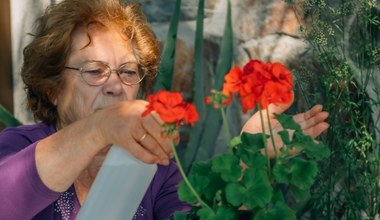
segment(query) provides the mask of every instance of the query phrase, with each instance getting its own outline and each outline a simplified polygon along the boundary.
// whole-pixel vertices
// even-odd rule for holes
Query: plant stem
[[[273,134],[270,121],[269,112],[268,108],[266,109],[267,117],[268,124],[270,135],[271,140],[272,142],[273,148],[275,155],[276,159],[278,157],[277,148],[276,148]]]
[[[222,118],[224,127],[226,132],[227,139],[227,143],[229,143],[231,140],[231,134],[229,128],[227,119],[226,114],[224,109],[225,109],[224,107],[220,107],[221,113]]]
[[[189,180],[188,179],[183,169],[180,161],[178,156],[172,139],[170,139],[170,145],[172,149],[174,156],[176,162],[180,172],[186,184],[189,188],[192,193],[196,198],[201,206],[206,207],[210,209],[211,209],[200,197],[193,187]]]
[[[258,109],[260,117],[261,124],[262,128],[262,132],[264,147],[265,152],[265,156],[267,160],[268,174],[269,178],[271,175],[271,168],[269,155],[268,150],[266,139],[265,129],[264,124],[263,115],[262,113],[260,104],[258,104]]]

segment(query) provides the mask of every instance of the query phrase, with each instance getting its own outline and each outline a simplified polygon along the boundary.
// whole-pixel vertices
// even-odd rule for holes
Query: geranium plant
[[[260,113],[262,133],[253,134],[244,132],[239,136],[231,138],[228,143],[229,151],[213,158],[208,161],[194,163],[188,176],[185,175],[173,144],[172,145],[175,159],[185,180],[179,184],[178,192],[180,199],[194,205],[190,213],[177,213],[174,218],[179,219],[251,219],[277,220],[282,219],[296,219],[296,212],[300,202],[307,200],[310,195],[310,188],[313,184],[318,171],[317,161],[329,156],[329,149],[321,143],[317,143],[311,136],[304,135],[299,125],[289,116],[282,114],[275,116],[284,129],[277,134],[281,137],[280,146],[274,139],[270,122],[266,125],[263,117],[262,110],[266,109],[268,118],[269,116],[267,108],[269,104],[277,105],[291,102],[293,98],[293,86],[291,72],[280,63],[267,63],[257,60],[250,60],[243,68],[233,67],[226,76],[222,91],[212,91],[210,96],[205,99],[206,102],[221,110],[227,135],[229,138],[228,123],[224,112],[226,107],[235,96],[240,100],[244,112],[257,108]],[[149,96],[149,103],[146,113],[155,110],[165,123],[163,132],[167,135],[177,130],[180,123],[193,124],[198,118],[194,105],[183,102],[179,93],[174,93],[161,91],[154,95]],[[273,148],[273,158],[269,153],[270,144]]]

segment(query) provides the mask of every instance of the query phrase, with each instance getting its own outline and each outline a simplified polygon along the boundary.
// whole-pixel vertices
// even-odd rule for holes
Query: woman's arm
[[[130,101],[120,103],[98,111],[91,115],[67,126],[50,136],[40,141],[36,147],[36,164],[39,175],[46,186],[55,191],[62,192],[68,188],[85,168],[89,166],[95,156],[103,149],[113,144],[124,147],[135,157],[146,163],[155,163],[167,165],[169,162],[169,157],[171,150],[168,140],[161,135],[161,125],[152,114],[142,118],[141,114],[145,109],[146,101]],[[140,138],[145,135],[145,138],[140,142]]]

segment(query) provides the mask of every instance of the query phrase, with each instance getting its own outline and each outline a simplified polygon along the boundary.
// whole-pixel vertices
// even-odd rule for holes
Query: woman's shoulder
[[[0,158],[13,152],[17,152],[22,149],[50,135],[55,132],[55,126],[41,123],[31,125],[23,125],[16,127],[9,127],[0,132]]]
[[[53,124],[37,123],[36,124],[28,125],[22,125],[15,127],[10,127],[6,128],[1,132],[0,133],[0,137],[20,137],[22,136],[32,140],[36,139],[40,139],[49,135],[55,132],[55,127]]]

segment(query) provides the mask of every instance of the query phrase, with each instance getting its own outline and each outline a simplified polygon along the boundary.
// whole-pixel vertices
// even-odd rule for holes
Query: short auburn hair
[[[52,104],[49,97],[56,97],[66,83],[62,73],[70,51],[72,43],[72,34],[77,27],[87,27],[91,24],[96,23],[106,27],[117,28],[126,38],[131,40],[133,50],[138,62],[143,66],[146,71],[146,76],[141,84],[140,90],[140,94],[145,96],[150,92],[153,85],[155,76],[158,72],[158,67],[160,59],[160,48],[159,43],[144,14],[141,10],[139,3],[123,3],[116,0],[64,0],[59,3],[48,6],[44,13],[37,21],[36,29],[32,40],[25,48],[23,52],[24,58],[21,74],[24,83],[27,96],[27,106],[32,112],[35,119],[47,123],[52,123],[56,121],[58,116],[56,106]],[[90,35],[88,34],[89,40],[91,41]]]

